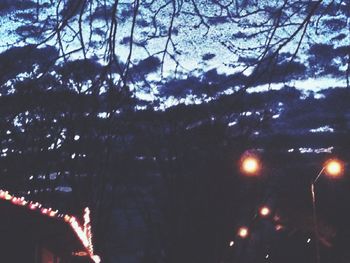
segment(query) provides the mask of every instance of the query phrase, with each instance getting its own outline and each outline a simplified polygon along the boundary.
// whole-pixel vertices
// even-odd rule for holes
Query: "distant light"
[[[80,251],[78,252],[72,252],[73,257],[74,256],[78,256],[83,257],[88,256],[88,253],[84,251]]]
[[[311,238],[308,238],[306,242],[309,243],[311,242]]]
[[[79,135],[75,135],[74,138],[75,142],[76,141],[80,139],[80,136]]]
[[[232,247],[233,246],[235,242],[234,241],[230,241],[229,246]]]
[[[265,259],[268,259],[269,258],[269,254],[266,254]]]
[[[227,126],[231,127],[237,124],[237,121],[234,121],[227,124],[229,125]]]
[[[338,177],[342,175],[344,171],[344,165],[342,161],[335,159],[331,159],[326,162],[324,168],[325,166],[325,174],[329,176],[334,178]]]
[[[258,176],[261,169],[261,165],[259,160],[255,155],[249,154],[245,154],[241,159],[241,163],[240,167],[241,171],[242,172],[248,176]]]
[[[41,211],[42,214],[46,214],[50,211],[46,208],[42,208]]]
[[[238,236],[242,238],[243,239],[247,238],[249,234],[249,229],[246,227],[240,227],[238,231]]]
[[[14,197],[11,195],[6,191],[5,194],[4,198],[6,199],[4,200],[10,200]]]
[[[260,208],[259,213],[262,217],[268,217],[271,213],[271,211],[269,207],[265,206],[264,206]]]
[[[39,204],[37,203],[30,203],[29,205],[29,209],[32,210],[34,210],[38,208],[39,206]]]
[[[273,218],[274,221],[276,222],[280,221],[280,216],[279,215],[275,215]]]
[[[279,231],[283,230],[284,227],[280,224],[277,224],[275,227],[276,232],[277,231]]]
[[[52,211],[49,211],[48,215],[51,217],[55,217],[58,212],[58,210],[54,211],[50,210]]]

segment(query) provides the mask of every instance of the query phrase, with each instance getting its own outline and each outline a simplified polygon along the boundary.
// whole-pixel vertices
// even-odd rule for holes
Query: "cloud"
[[[213,59],[216,55],[212,53],[207,53],[203,55],[202,58],[202,59],[206,61],[209,60]]]
[[[39,66],[39,70],[46,67],[49,63],[53,63],[54,59],[59,55],[57,49],[51,46],[46,46],[48,47],[38,49],[33,45],[28,45],[23,47],[15,47],[8,50],[0,54],[0,78],[1,82],[5,81],[11,78],[15,78],[19,73],[30,72],[33,70],[33,66],[35,65]]]
[[[301,63],[294,61],[287,61],[277,64],[275,64],[273,60],[270,63],[262,64],[256,68],[253,72],[249,77],[248,83],[252,83],[252,85],[255,85],[271,83],[286,82],[295,79],[305,78],[307,69],[305,65]]]
[[[157,57],[152,56],[140,61],[139,62],[139,63],[135,65],[131,68],[131,73],[134,78],[139,79],[140,79],[141,76],[148,74],[155,71],[160,67],[161,63],[160,59]]]
[[[230,75],[223,74],[219,74],[216,69],[213,69],[208,71],[197,77],[195,76],[190,76],[185,79],[172,79],[165,83],[160,89],[160,95],[165,96],[184,97],[188,95],[197,95],[195,96],[207,95],[210,97],[215,97],[220,93],[232,87],[244,85],[246,78],[243,74],[239,73],[234,74]]]
[[[319,73],[323,75],[329,74],[335,76],[339,76],[344,73],[340,70],[340,66],[347,63],[347,55],[349,52],[349,46],[341,46],[336,48],[332,45],[326,44],[317,44],[310,47],[308,61],[310,66],[309,71],[311,73]],[[336,58],[338,62],[334,62]]]
[[[91,59],[88,59],[84,60],[80,60],[70,61],[57,68],[57,72],[61,74],[65,79],[71,79],[78,82],[81,82],[93,79],[99,75],[101,71],[102,67],[99,63]]]
[[[8,12],[14,10],[23,10],[35,8],[37,7],[37,3],[33,1],[27,0],[3,0],[1,1],[0,2],[0,12]],[[41,6],[40,3],[39,6]]]

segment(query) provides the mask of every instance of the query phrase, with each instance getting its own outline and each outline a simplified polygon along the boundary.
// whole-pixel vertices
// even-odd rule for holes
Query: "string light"
[[[79,256],[83,257],[84,256],[88,256],[88,253],[84,251],[81,251],[77,252],[72,252],[72,255],[75,256]]]
[[[87,252],[85,253],[96,263],[100,263],[101,259],[99,256],[94,254],[94,250],[93,248],[91,226],[90,210],[87,206],[84,210],[84,214],[83,219],[84,221],[82,226],[75,217],[65,214],[59,214],[59,210],[52,210],[52,208],[48,208],[42,207],[41,203],[35,202],[29,202],[24,199],[24,197],[17,197],[13,196],[6,191],[0,189],[0,199],[4,200],[9,201],[13,204],[19,206],[26,206],[30,210],[35,210],[40,209],[41,214],[54,218],[63,220],[70,225],[76,235],[77,235]],[[83,252],[77,252],[81,255],[85,255],[83,250]]]

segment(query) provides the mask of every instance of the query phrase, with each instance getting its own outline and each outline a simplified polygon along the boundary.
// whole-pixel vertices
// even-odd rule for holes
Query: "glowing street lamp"
[[[238,236],[243,239],[247,238],[249,234],[249,229],[247,227],[243,226],[239,228],[238,231]]]
[[[261,165],[260,160],[254,155],[250,154],[246,154],[241,158],[240,165],[240,171],[248,176],[255,176],[259,175],[261,169]]]
[[[321,170],[317,176],[313,181],[313,184],[315,184],[323,173],[328,176],[332,178],[338,178],[342,176],[344,172],[344,164],[341,160],[337,159],[328,159],[324,164]]]
[[[344,170],[344,166],[343,162],[337,159],[331,159],[327,161],[324,166],[324,171],[326,175],[333,178],[337,178],[343,175]]]
[[[259,209],[259,213],[261,217],[268,217],[271,213],[271,211],[269,207],[265,206],[264,206]]]
[[[324,164],[321,170],[316,177],[311,183],[311,187],[312,203],[313,214],[314,228],[316,238],[315,238],[316,260],[317,263],[321,262],[320,261],[320,257],[319,246],[317,236],[319,235],[318,232],[318,226],[316,208],[316,202],[315,185],[320,177],[323,173],[329,177],[332,178],[338,178],[342,176],[344,172],[344,163],[341,161],[337,159],[328,159]]]

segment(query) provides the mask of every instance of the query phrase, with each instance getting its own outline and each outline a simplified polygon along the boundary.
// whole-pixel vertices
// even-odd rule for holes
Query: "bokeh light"
[[[264,206],[260,208],[259,211],[260,216],[264,217],[268,217],[271,213],[271,211],[269,207],[265,206]]]
[[[335,178],[342,176],[344,172],[344,163],[341,161],[337,159],[331,159],[327,161],[326,162],[324,166],[325,172],[325,173],[327,176]]]
[[[244,154],[241,159],[240,164],[240,168],[241,172],[248,176],[256,176],[260,174],[261,168],[261,164],[259,159],[257,156],[250,154]]]
[[[243,239],[247,238],[249,234],[249,229],[247,227],[243,226],[244,227],[240,227],[238,230],[238,236]]]

